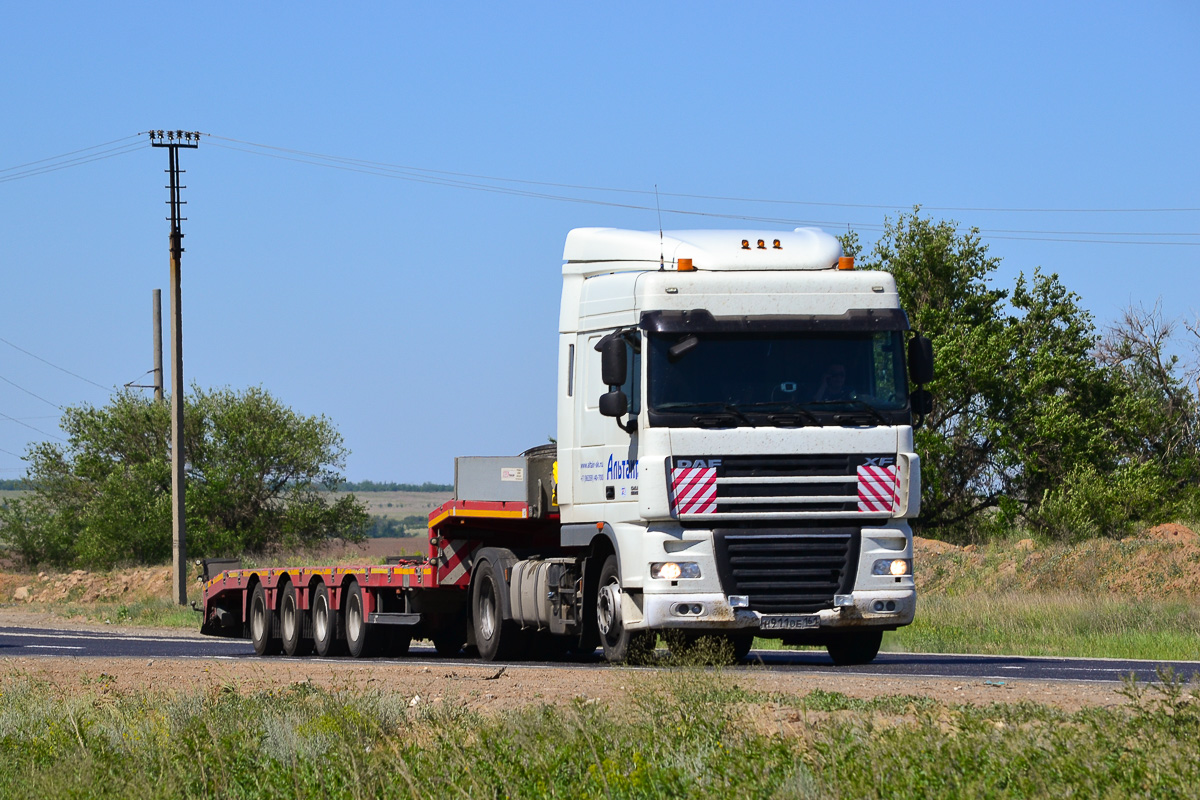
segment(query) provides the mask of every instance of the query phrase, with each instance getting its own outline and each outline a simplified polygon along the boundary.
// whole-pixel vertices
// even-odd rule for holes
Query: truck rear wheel
[[[289,582],[284,591],[280,604],[279,617],[282,648],[285,654],[289,656],[305,656],[311,652],[313,645],[312,640],[303,636],[304,620],[304,613],[298,609],[298,592],[294,584]]]
[[[617,556],[609,555],[601,569],[595,606],[597,626],[605,658],[608,662],[619,663],[628,660],[641,660],[652,652],[655,635],[649,632],[632,632],[626,629],[621,618],[621,589]]]
[[[251,639],[255,653],[260,656],[279,654],[281,647],[281,642],[275,635],[274,613],[268,608],[266,598],[266,590],[260,582],[255,587],[251,597],[249,616],[249,624]]]
[[[837,635],[827,641],[826,648],[835,665],[842,666],[862,665],[869,663],[875,659],[881,646],[882,636],[882,631],[862,631],[851,634]]]
[[[472,588],[472,618],[476,643],[481,659],[488,661],[511,659],[515,654],[519,633],[514,623],[503,619],[501,599],[502,585],[496,574],[496,567],[489,561],[483,561],[476,570]]]
[[[339,636],[337,615],[332,609],[329,589],[324,583],[320,583],[315,591],[312,606],[312,611],[315,649],[317,654],[322,657],[327,657],[334,654]]]

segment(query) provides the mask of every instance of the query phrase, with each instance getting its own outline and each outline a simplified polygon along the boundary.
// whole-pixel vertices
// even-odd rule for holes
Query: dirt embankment
[[[1094,539],[1075,544],[1040,545],[1031,539],[982,546],[970,545],[964,547],[921,537],[914,537],[914,573],[919,593],[1020,591],[1102,593],[1137,597],[1176,598],[1189,601],[1200,598],[1200,536],[1188,527],[1173,523],[1152,527],[1139,535],[1120,540]]]

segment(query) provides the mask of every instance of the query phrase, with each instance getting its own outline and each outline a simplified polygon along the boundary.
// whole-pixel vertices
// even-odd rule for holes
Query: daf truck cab
[[[598,636],[608,660],[622,660],[639,637],[673,629],[685,635],[724,634],[743,655],[754,636],[825,646],[837,664],[872,661],[884,632],[912,622],[916,603],[909,523],[920,510],[920,462],[913,446],[913,423],[931,407],[929,392],[917,387],[933,377],[930,341],[912,334],[890,273],[855,270],[835,237],[811,227],[789,232],[704,230],[653,232],[584,228],[570,231],[564,250],[558,376],[557,502],[564,548],[586,547]]]

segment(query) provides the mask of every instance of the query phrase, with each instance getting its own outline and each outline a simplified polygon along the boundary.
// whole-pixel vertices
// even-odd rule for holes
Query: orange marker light
[[[758,240],[757,241],[757,245],[758,249],[766,249],[765,242],[764,240],[760,239]]]
[[[693,265],[693,259],[689,258],[679,258],[677,262],[677,271],[693,271],[696,269]]]
[[[773,242],[773,249],[782,249],[781,247],[781,243],[779,239],[774,239]]]
[[[854,258],[850,256],[842,256],[838,258],[837,267],[838,270],[854,270]]]
[[[750,246],[749,240],[745,239],[743,239],[741,243],[742,250],[743,249],[751,249]]]

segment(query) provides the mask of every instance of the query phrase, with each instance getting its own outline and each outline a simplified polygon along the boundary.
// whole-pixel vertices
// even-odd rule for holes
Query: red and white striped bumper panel
[[[898,500],[897,469],[894,465],[885,467],[864,465],[857,468],[858,508],[859,512],[894,512]]]
[[[673,509],[676,515],[687,514],[707,514],[716,512],[717,470],[714,466],[710,468],[672,468],[672,485]]]

